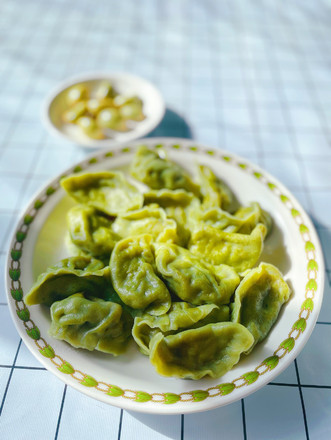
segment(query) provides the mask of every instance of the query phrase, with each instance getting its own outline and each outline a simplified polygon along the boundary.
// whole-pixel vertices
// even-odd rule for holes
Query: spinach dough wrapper
[[[222,180],[217,177],[209,167],[202,165],[198,167],[200,182],[200,189],[202,196],[203,201],[202,202],[203,208],[206,209],[216,207],[221,208],[226,211],[230,212],[234,212],[238,204],[238,203],[232,191]]]
[[[102,212],[111,216],[115,216],[126,211],[141,208],[143,204],[143,196],[138,189],[127,181],[122,173],[118,171],[98,171],[100,172],[74,174],[64,178],[61,181],[61,185],[70,196],[78,202],[95,208]]]
[[[160,315],[166,313],[169,309],[171,305],[171,298],[168,289],[156,273],[155,259],[152,247],[152,235],[139,235],[141,236],[130,237],[122,240],[117,243],[112,253],[110,261],[112,283],[115,290],[123,302],[130,307],[134,309],[142,309],[154,315]]]
[[[51,316],[52,322],[48,333],[54,338],[65,341],[77,348],[83,348],[91,351],[96,350],[112,354],[116,356],[124,352],[131,336],[132,319],[129,314],[124,311],[120,305],[109,301],[105,301],[96,298],[86,299],[83,294],[77,293],[63,300],[53,303],[51,307]]]
[[[210,304],[220,305],[229,303],[230,299],[239,283],[240,279],[238,275],[233,268],[223,264],[216,266],[209,264],[182,247],[171,244],[165,244],[163,245],[155,244],[156,266],[158,272],[165,281],[170,291],[177,295],[181,299],[195,305]]]
[[[109,257],[117,241],[121,238],[112,231],[112,225],[113,221],[108,217],[103,215],[92,206],[78,204],[68,211],[67,218],[68,229],[71,242],[83,252],[94,257],[102,259]]]
[[[248,206],[239,208],[233,215],[221,209],[216,207],[206,210],[198,207],[190,210],[189,220],[192,229],[198,229],[206,225],[222,230],[225,232],[233,233],[250,234],[256,226],[260,223],[264,224],[269,232],[272,226],[272,220],[268,213],[262,210],[260,206],[257,202],[253,202]]]
[[[179,206],[183,207],[187,207],[192,202],[194,198],[194,194],[183,189],[169,190],[171,189],[162,189],[158,190],[151,190],[144,193],[144,204],[148,205],[156,203],[163,208]]]
[[[49,306],[54,302],[62,299],[79,292],[83,292],[89,295],[105,299],[109,297],[113,289],[110,280],[110,267],[106,266],[99,260],[87,257],[69,257],[50,267],[43,273],[39,275],[31,289],[24,298],[26,305],[44,304]]]
[[[218,307],[213,304],[204,305],[196,307],[185,302],[174,302],[169,310],[166,314],[159,316],[153,316],[147,313],[140,316],[135,317],[132,333],[134,339],[138,345],[141,352],[147,356],[149,353],[149,345],[152,338],[156,333],[161,332],[165,335],[176,333],[182,329],[195,328],[203,326],[209,323],[225,321],[229,321],[229,306],[222,306]]]
[[[251,268],[256,264],[263,250],[263,241],[267,233],[267,229],[264,224],[259,223],[249,235],[237,233],[229,233],[210,226],[206,226],[192,233],[189,245],[189,250],[198,257],[204,259],[211,264],[216,265],[225,264],[231,266],[239,273]]]
[[[169,241],[174,242],[178,242],[179,238],[177,234],[177,223],[172,219],[167,218],[165,211],[161,208],[154,204],[152,205],[146,206],[138,210],[128,212],[117,217],[112,226],[114,233],[122,238],[145,234],[151,234],[156,241],[165,242]]]
[[[282,305],[287,302],[290,296],[290,289],[288,285],[284,280],[279,270],[271,264],[262,263],[256,268],[250,270],[242,280],[235,293],[235,297],[232,314],[232,321],[244,325],[252,334],[254,338],[254,344],[250,350],[260,341],[266,337],[277,318]]]
[[[176,244],[186,247],[190,237],[189,218],[188,213],[200,207],[200,200],[195,197],[193,193],[187,191],[182,189],[171,190],[167,189],[163,189],[159,190],[151,190],[144,194],[144,204],[149,205],[156,203],[164,209],[167,217],[174,220],[177,226],[177,235]]]
[[[218,323],[212,323],[196,329],[185,330],[176,334],[164,336],[161,332],[152,337],[150,344],[150,360],[159,374],[179,378],[200,379],[205,376],[209,376],[213,378],[217,378],[223,375],[233,367],[239,360],[241,353],[248,351],[254,342],[253,336],[245,327],[240,324],[229,322],[222,322]]]
[[[199,194],[199,188],[191,179],[188,173],[181,167],[177,164],[161,157],[158,152],[150,150],[145,146],[140,146],[133,159],[131,166],[131,173],[133,177],[149,186],[151,189],[164,189],[164,188],[172,190],[179,189],[184,189],[195,194]]]

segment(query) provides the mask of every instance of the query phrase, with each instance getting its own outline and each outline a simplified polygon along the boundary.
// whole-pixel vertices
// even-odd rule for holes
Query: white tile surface
[[[0,355],[0,365],[11,366],[13,363],[18,349],[20,338],[12,321],[11,317],[8,312],[8,306],[0,305],[0,320],[2,328],[0,335],[0,348],[1,346]]]
[[[329,180],[330,182],[331,157],[322,157],[320,158],[309,159],[305,159],[305,162],[307,170],[307,181],[311,188],[315,189],[324,189],[330,187]]]
[[[313,218],[315,222],[317,222],[318,226],[324,228],[331,228],[331,191],[326,188],[322,190],[315,189],[311,191],[312,211]]]
[[[298,388],[294,387],[278,386],[274,386],[268,385],[254,394],[245,399],[245,411],[246,419],[247,439],[264,440],[266,439],[275,440],[281,439],[296,440],[306,439],[305,430],[300,398]]]
[[[169,438],[175,440],[181,440],[181,419],[180,415],[170,416],[151,415],[147,414],[124,411],[123,416],[121,434],[121,438],[129,440],[134,440],[138,438],[143,438],[147,440],[165,440]]]
[[[277,178],[290,189],[300,189],[302,184],[302,173],[300,169],[300,165],[298,164],[297,160],[291,157],[287,158],[279,157],[275,156],[271,157],[266,155],[264,161],[265,169]]]
[[[184,440],[196,440],[203,439],[207,435],[209,440],[215,440],[219,439],[222,432],[226,432],[228,437],[232,439],[243,439],[242,413],[241,402],[239,401],[230,405],[206,412],[189,415],[186,415],[184,421]]]
[[[331,288],[330,277],[329,273],[325,273],[325,286],[324,291],[323,300],[320,312],[318,319],[319,322],[331,322]]]
[[[297,359],[301,383],[304,384],[313,385],[311,384],[326,386],[331,386],[330,367],[331,355],[328,342],[331,337],[331,325],[323,324],[317,324],[307,344],[300,354]],[[331,322],[329,317],[329,322]]]
[[[0,438],[8,439],[29,440],[54,438],[56,430],[58,416],[60,409],[63,392],[63,386],[58,379],[49,373],[44,371],[21,370],[17,369],[13,373],[5,400],[5,404],[3,408],[0,427]]]
[[[90,440],[91,438],[102,439],[113,439],[117,438],[119,429],[119,423],[121,410],[112,406],[96,401],[92,401],[86,396],[71,388],[66,388],[65,397],[60,422],[58,429],[58,440],[67,440],[76,438],[82,440]]]
[[[307,423],[308,421],[309,438],[312,440],[328,440],[331,436],[331,426],[330,422],[331,404],[331,390],[329,389],[303,388],[303,394],[306,407]]]

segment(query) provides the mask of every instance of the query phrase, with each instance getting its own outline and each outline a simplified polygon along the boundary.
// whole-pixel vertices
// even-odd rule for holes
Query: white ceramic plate
[[[278,266],[293,289],[293,293],[267,338],[255,348],[251,354],[243,359],[229,372],[219,379],[185,380],[161,377],[154,370],[147,357],[141,355],[134,346],[125,354],[116,358],[105,354],[75,349],[64,342],[53,339],[47,333],[50,322],[48,309],[40,306],[26,307],[21,296],[28,291],[38,274],[67,254],[64,243],[64,237],[66,228],[65,213],[73,203],[59,185],[60,175],[42,189],[30,203],[18,224],[12,241],[7,266],[7,292],[11,313],[21,337],[30,350],[45,367],[69,385],[90,396],[110,404],[131,410],[163,414],[187,413],[206,410],[231,403],[248,395],[271,381],[291,363],[306,343],[316,322],[322,301],[324,281],[324,265],[320,244],[312,222],[295,198],[279,181],[249,162],[222,150],[206,148],[189,140],[165,138],[154,139],[150,138],[142,142],[152,148],[162,145],[172,159],[193,172],[197,163],[208,165],[230,185],[243,205],[255,200],[272,215],[274,222],[272,234],[266,241],[262,259]],[[65,174],[81,170],[126,169],[139,141],[124,147],[118,147],[110,151],[101,151],[68,170]]]
[[[103,72],[93,72],[86,74],[80,75],[66,80],[57,86],[46,99],[42,112],[42,119],[46,127],[50,132],[67,140],[71,141],[84,147],[93,148],[108,148],[143,137],[153,130],[161,121],[165,112],[165,106],[164,101],[160,93],[153,84],[142,78],[127,73]],[[81,83],[86,84],[89,89],[93,90],[101,80],[109,80],[117,91],[121,94],[128,96],[137,95],[143,102],[143,110],[146,117],[144,120],[133,124],[133,128],[127,132],[112,132],[112,137],[100,140],[94,140],[85,135],[76,125],[64,123],[62,119],[63,112],[67,109],[67,105],[65,101],[65,95],[68,88],[76,84]]]

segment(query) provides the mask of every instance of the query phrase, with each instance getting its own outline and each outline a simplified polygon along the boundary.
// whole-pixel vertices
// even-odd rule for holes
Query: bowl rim
[[[89,71],[84,73],[80,73],[66,78],[53,87],[44,99],[41,106],[40,115],[43,126],[53,135],[58,138],[82,147],[94,149],[101,148],[110,148],[136,140],[144,137],[158,126],[162,120],[166,111],[166,107],[164,99],[159,89],[150,81],[137,75],[123,71]],[[80,83],[98,80],[102,81],[108,79],[126,79],[143,83],[151,89],[160,107],[159,116],[153,121],[151,121],[147,127],[137,135],[134,130],[128,133],[128,139],[124,140],[109,139],[97,140],[86,138],[77,141],[58,128],[52,121],[50,114],[50,110],[53,103],[57,96],[69,87]]]
[[[195,399],[190,399],[191,405],[185,405],[186,400],[169,402],[170,403],[182,403],[182,405],[166,405],[161,401],[147,402],[137,400],[110,398],[103,393],[91,393],[92,389],[82,386],[82,382],[71,380],[57,368],[49,364],[49,357],[38,353],[36,349],[32,350],[29,344],[25,344],[35,357],[50,371],[67,384],[93,398],[124,409],[147,413],[162,414],[194,413],[209,410],[232,403],[249,395],[263,387],[275,377],[271,374],[263,374],[277,367],[277,375],[287,368],[290,364],[299,354],[307,342],[316,324],[323,299],[325,272],[324,256],[318,235],[311,219],[304,209],[292,193],[275,177],[250,161],[230,152],[217,148],[213,148],[190,139],[164,137],[160,138],[155,137],[128,143],[127,146],[117,146],[115,150],[110,150],[111,154],[131,152],[133,148],[142,143],[151,143],[158,146],[165,142],[170,150],[171,145],[177,149],[179,144],[183,144],[183,150],[197,151],[209,155],[214,155],[219,159],[226,161],[234,160],[233,164],[243,169],[250,167],[252,172],[257,179],[265,178],[268,187],[280,197],[283,203],[288,203],[288,199],[281,197],[286,193],[290,194],[292,200],[300,212],[293,213],[293,217],[297,223],[303,237],[306,232],[305,228],[301,228],[301,224],[308,228],[313,237],[311,241],[302,237],[306,243],[312,243],[317,245],[315,257],[318,261],[318,280],[317,287],[307,288],[306,294],[311,290],[315,292],[318,288],[319,294],[313,303],[313,308],[309,309],[309,295],[302,304],[300,315],[306,311],[306,317],[302,317],[293,324],[297,324],[301,320],[308,320],[307,325],[304,329],[292,327],[290,334],[294,335],[282,342],[275,353],[282,348],[283,352],[277,359],[276,365],[271,364],[275,356],[265,359],[257,368],[264,364],[266,370],[260,373],[257,369],[241,376],[232,382],[242,379],[243,383],[230,390],[228,389],[221,390],[220,398],[215,405],[197,405],[198,402],[203,401],[205,397],[197,394]],[[14,229],[12,239],[9,244],[7,260],[5,268],[6,290],[10,312],[16,328],[25,343],[27,341],[31,343],[31,338],[19,323],[21,318],[17,316],[14,304],[18,302],[13,300],[10,285],[13,281],[10,271],[14,268],[9,263],[14,261],[11,252],[17,239],[17,233],[25,224],[25,216],[29,210],[34,209],[37,198],[53,184],[59,181],[61,175],[73,172],[80,165],[88,167],[91,160],[97,156],[101,158],[109,152],[99,151],[90,154],[50,180],[37,191],[20,215]],[[304,222],[298,224],[297,217],[303,213]],[[296,345],[296,339],[304,332],[304,338]],[[144,402],[144,406],[136,402]],[[314,311],[312,320],[311,314],[312,310]],[[264,362],[270,359],[270,364]],[[306,302],[308,307],[303,307]],[[317,279],[317,269],[315,273]]]

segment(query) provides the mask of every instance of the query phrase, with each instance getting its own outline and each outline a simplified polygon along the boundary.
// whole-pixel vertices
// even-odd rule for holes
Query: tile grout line
[[[5,391],[0,409],[0,416],[1,414],[4,406],[7,393],[13,372],[15,368],[15,365],[18,353],[19,350],[22,342],[22,340],[20,340],[19,348],[18,348],[12,367]],[[40,152],[43,148],[44,141],[46,137],[46,132],[42,137],[40,141],[39,140],[38,145],[40,145],[41,149],[40,148],[35,150],[35,155]],[[56,20],[55,23],[52,27],[51,31],[50,31],[48,39],[51,40],[54,38],[56,29],[58,28],[54,25],[58,25]],[[77,33],[76,39],[73,46],[74,46],[72,50],[74,51],[74,47],[78,44],[79,33]],[[26,175],[23,183],[24,183],[26,189],[26,182],[28,181],[28,177]],[[11,216],[12,218],[16,217],[15,213],[13,211]],[[33,174],[32,170],[28,174],[28,176],[33,176]],[[2,245],[2,247],[5,242],[6,239],[5,236]],[[11,231],[11,224],[8,228],[8,233],[10,229]],[[38,63],[37,63],[34,69],[35,71]],[[30,80],[29,84],[30,84],[32,80]],[[21,196],[22,198],[22,194],[21,192]],[[18,206],[17,209],[15,210],[18,210]],[[19,202],[16,203],[19,204]],[[24,196],[24,191],[23,194]]]
[[[309,440],[309,433],[307,420],[305,406],[304,401],[301,384],[299,374],[297,362],[296,358],[294,361],[295,368],[298,384],[298,388],[301,402],[303,417],[306,435],[306,439]]]
[[[11,55],[18,58],[17,59],[21,58],[21,53],[24,49],[29,41],[27,35],[23,34],[19,40],[19,42],[17,46],[14,50],[10,49],[12,50]],[[35,35],[34,31],[36,30],[38,25],[34,18],[32,14],[33,19],[28,24],[24,21],[26,20],[26,16],[22,17],[20,14],[20,18],[24,18],[22,20],[24,24],[26,30],[30,30],[29,39],[30,39]],[[8,83],[11,79],[11,64],[10,59],[6,65],[6,69],[1,73],[1,77],[6,78]],[[2,83],[1,91],[6,90],[6,83]],[[35,23],[35,28],[34,26],[32,33],[30,28],[28,27]],[[21,26],[21,23],[17,23],[17,21],[16,20],[15,26]],[[1,79],[3,82],[2,78]]]
[[[214,103],[216,119],[217,123],[216,125],[217,137],[218,145],[223,148],[227,148],[226,132],[221,121],[224,120],[224,109],[223,92],[222,88],[223,86],[222,81],[219,80],[218,76],[224,67],[221,62],[219,58],[213,57],[213,53],[212,46],[216,47],[217,54],[220,50],[219,45],[215,34],[215,30],[214,26],[210,26],[208,35],[208,39],[210,46],[209,52],[212,75],[212,79],[213,87],[215,91],[214,96]]]
[[[301,384],[300,382],[300,385],[298,384],[287,383],[275,382],[270,382],[266,385],[275,386],[282,386],[293,387],[297,388],[300,386],[301,388],[305,388],[322,389],[331,389],[331,385],[324,385],[306,384]]]
[[[306,84],[310,94],[312,98],[312,102],[320,118],[319,118],[322,122],[322,130],[326,138],[330,141],[330,135],[327,123],[327,117],[324,111],[321,107],[316,89],[315,84],[311,77],[309,70],[307,67],[307,58],[306,54],[302,52],[301,48],[297,42],[299,37],[296,34],[296,28],[292,26],[294,36],[295,35],[296,39],[291,38],[292,45],[296,51],[301,55],[300,60],[301,60],[301,64],[304,68],[301,69]],[[286,22],[286,27],[289,27],[286,17],[285,18],[284,22]]]
[[[31,87],[33,91],[33,87],[30,86],[33,84],[33,76],[37,70],[37,66],[43,62],[40,58],[35,64],[33,69],[31,73],[31,76],[25,91],[22,95],[22,102],[24,102],[25,96],[26,94],[31,92]],[[57,30],[57,21],[55,21],[48,35],[48,41],[51,42],[55,38],[55,34]],[[12,230],[12,223],[9,223],[0,248],[3,248],[9,234]],[[17,112],[10,122],[10,131],[13,131],[15,125],[20,121]],[[11,213],[11,217],[13,221],[17,220],[17,216],[16,212],[19,212],[19,199],[14,209]],[[1,152],[3,153],[7,148],[8,141],[11,135],[7,134],[6,138],[3,142],[4,147],[1,150],[0,155],[1,159]],[[25,176],[21,190],[26,189],[26,182],[33,174],[29,172]],[[46,133],[42,135],[40,140],[37,145],[43,145]],[[35,155],[39,153],[38,148],[36,148]],[[20,194],[22,199],[22,192],[24,196],[24,191],[21,191]],[[45,48],[41,54],[43,54],[46,50]],[[7,244],[10,245],[10,243]]]
[[[33,91],[33,82],[35,78],[35,75],[39,65],[41,65],[47,53],[48,47],[49,46],[45,45],[44,50],[40,52],[40,58],[36,61],[31,70],[29,80],[24,90],[21,94],[21,104],[19,107],[20,111],[15,113],[15,115],[11,119],[9,123],[9,127],[8,132],[2,142],[2,147],[0,151],[0,159],[6,149],[8,142],[10,139],[15,126],[22,120],[18,115],[22,114],[22,109],[26,104],[26,98],[28,94],[31,94],[31,87]],[[58,29],[57,25],[57,21],[55,21],[49,34],[48,33],[48,38],[49,44],[55,38],[55,34]]]
[[[121,409],[120,414],[119,425],[118,430],[118,434],[117,439],[120,440],[121,440],[122,427],[123,417],[123,409]]]
[[[12,365],[0,364],[0,368],[12,368],[17,369],[34,370],[38,370],[44,371],[48,370],[44,367],[26,366]]]
[[[265,163],[265,152],[263,147],[263,143],[261,138],[260,131],[262,127],[259,123],[259,118],[257,112],[257,108],[256,99],[252,92],[251,81],[248,77],[246,73],[246,67],[248,62],[243,55],[245,52],[245,47],[246,45],[245,40],[246,30],[242,23],[239,16],[240,12],[239,8],[235,8],[236,17],[235,18],[235,23],[238,29],[242,34],[240,39],[236,35],[235,41],[237,49],[240,54],[239,61],[241,75],[246,96],[246,107],[249,112],[252,130],[256,143],[257,155],[259,159],[259,165],[264,167]],[[249,59],[249,64],[251,61]]]
[[[310,189],[307,186],[307,174],[304,159],[302,158],[295,133],[295,129],[293,125],[292,120],[290,113],[290,109],[291,105],[289,105],[283,91],[283,82],[280,71],[279,63],[272,49],[268,51],[265,49],[267,56],[267,60],[269,64],[270,69],[273,73],[273,80],[276,90],[278,90],[280,97],[280,101],[281,109],[284,115],[284,119],[286,123],[286,129],[288,134],[291,141],[291,145],[293,154],[298,166],[301,165],[299,168],[301,184],[301,188],[304,192],[306,194],[309,207],[311,210],[312,204]],[[270,40],[271,47],[274,47],[274,41],[271,35]],[[273,58],[271,58],[271,54],[273,54]]]
[[[60,425],[62,417],[63,410],[65,398],[66,396],[67,386],[65,383],[64,387],[60,409],[59,413],[58,418],[54,440],[57,440],[59,432]]]
[[[11,369],[6,386],[3,397],[0,409],[0,416],[1,416],[4,406],[8,391],[12,377],[14,370],[15,365],[19,352],[22,343],[22,339],[20,339],[16,353],[13,362],[13,366],[12,364]]]
[[[244,399],[241,399],[242,418],[243,430],[243,439],[246,440],[247,440],[247,430],[246,423],[245,406]]]

